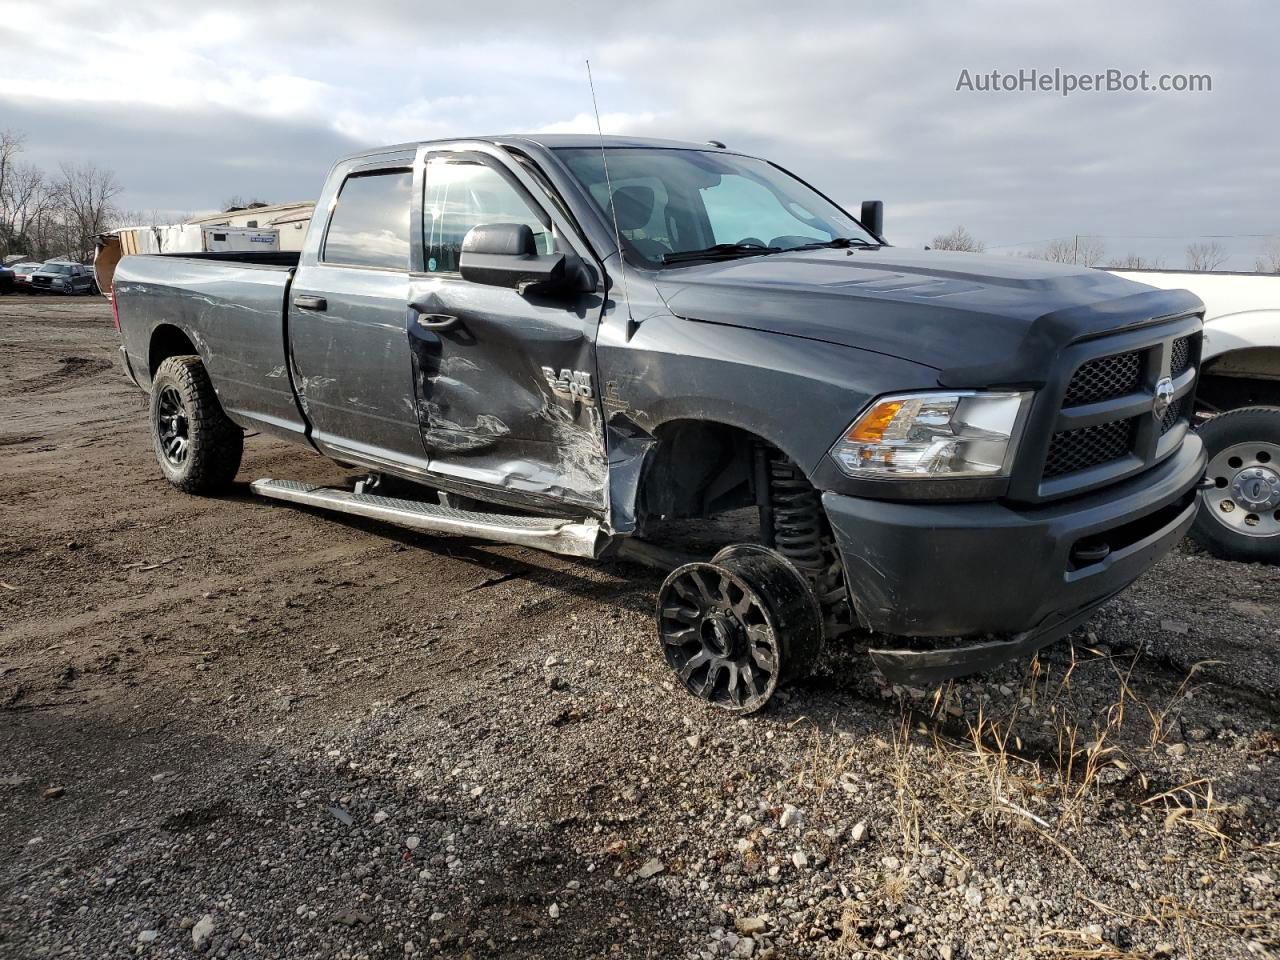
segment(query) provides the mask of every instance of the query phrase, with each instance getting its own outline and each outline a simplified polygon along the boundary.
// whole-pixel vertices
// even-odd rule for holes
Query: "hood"
[[[1184,290],[1159,290],[1097,270],[1030,259],[885,247],[802,251],[666,269],[655,282],[670,312],[682,318],[807,338],[871,351],[936,368],[941,385],[958,387],[1040,382],[1060,349],[1073,342],[1204,309],[1199,299]]]

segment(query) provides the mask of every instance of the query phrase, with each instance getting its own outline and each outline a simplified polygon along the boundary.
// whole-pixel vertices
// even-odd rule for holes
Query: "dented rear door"
[[[594,339],[602,304],[598,294],[583,294],[569,301],[520,295],[516,290],[464,281],[457,271],[461,242],[469,228],[486,223],[527,223],[533,229],[541,251],[550,252],[567,243],[564,225],[553,218],[516,170],[497,151],[477,148],[431,151],[419,159],[425,174],[420,220],[423,242],[419,267],[411,277],[409,333],[418,421],[432,473],[462,485],[486,487],[551,507],[562,505],[603,517],[606,510],[607,465],[594,362]]]

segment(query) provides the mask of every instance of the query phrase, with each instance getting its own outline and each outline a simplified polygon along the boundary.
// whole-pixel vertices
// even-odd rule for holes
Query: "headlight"
[[[926,392],[883,397],[870,404],[832,449],[831,455],[844,473],[855,478],[904,478],[915,479],[1007,476],[1013,457],[1022,411],[1031,393],[1003,392]]]

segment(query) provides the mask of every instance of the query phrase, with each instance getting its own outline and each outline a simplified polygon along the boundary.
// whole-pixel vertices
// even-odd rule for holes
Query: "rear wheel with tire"
[[[227,488],[239,470],[243,449],[243,434],[240,428],[225,415],[199,356],[175,356],[162,361],[153,380],[150,404],[150,416],[154,449],[161,468],[169,482],[184,492],[195,494],[217,493]]]
[[[1213,485],[1206,490],[1202,507],[1191,531],[1192,538],[1215,555],[1227,559],[1259,562],[1280,563],[1280,407],[1251,407],[1231,411],[1214,417],[1199,430],[1209,458],[1207,478]]]

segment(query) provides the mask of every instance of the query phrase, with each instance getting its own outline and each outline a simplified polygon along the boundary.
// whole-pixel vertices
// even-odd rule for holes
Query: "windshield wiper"
[[[662,256],[662,263],[668,264],[701,260],[724,259],[781,252],[782,248],[750,243],[721,243],[702,249],[667,253]]]
[[[800,250],[828,248],[835,248],[862,247],[877,248],[882,245],[859,238],[839,237],[828,241],[819,241],[805,244],[789,249]]]

